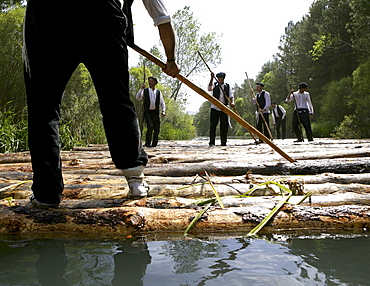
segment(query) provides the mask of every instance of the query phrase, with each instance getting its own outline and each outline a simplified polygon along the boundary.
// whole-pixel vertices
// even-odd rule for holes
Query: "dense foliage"
[[[22,39],[24,8],[14,8],[0,13],[0,91],[0,110],[4,111],[9,108],[13,110],[17,113],[23,111],[26,105],[26,101],[25,90],[23,82],[22,50]]]
[[[0,145],[0,153],[27,150],[27,125],[26,118],[27,114],[25,90],[23,80],[22,55],[22,28],[24,13],[24,7],[15,5],[16,1],[3,1],[4,8],[0,15],[0,39],[2,44],[0,48],[0,129],[1,134]],[[70,149],[75,146],[85,146],[89,144],[98,144],[107,143],[102,122],[98,99],[91,77],[85,66],[81,64],[72,75],[64,93],[61,108],[61,122],[60,129],[62,149]],[[171,99],[172,89],[167,85],[160,85],[156,86],[163,92],[167,108],[167,116],[162,119],[160,139],[175,140],[193,139],[196,133],[192,116],[186,114],[182,103]],[[130,93],[137,110],[143,131],[145,132],[145,127],[142,123],[142,104],[134,98],[144,79],[144,73],[142,67],[145,60],[141,59],[137,67],[130,70],[131,79],[130,86]],[[146,70],[145,77],[153,76],[161,79],[161,69],[146,60]],[[155,55],[160,56],[158,49],[154,46],[151,51]],[[50,71],[54,68],[51,62]]]
[[[308,14],[296,23],[290,22],[286,28],[279,47],[280,52],[273,56],[273,60],[263,65],[256,81],[261,81],[265,83],[265,89],[270,92],[272,99],[283,106],[288,112],[288,136],[292,136],[291,125],[292,104],[285,104],[284,101],[291,88],[297,89],[298,82],[307,82],[315,110],[315,115],[312,119],[312,125],[315,137],[322,137],[359,138],[370,137],[370,113],[366,111],[370,104],[369,88],[370,78],[370,6],[368,0],[315,0],[311,6]],[[234,93],[238,99],[237,108],[240,114],[250,123],[254,122],[255,107],[251,105],[249,87],[246,81],[239,86],[234,87]],[[207,109],[202,107],[195,120],[199,135],[207,135],[208,130],[204,128]],[[243,133],[239,126],[231,130],[231,135],[239,135]]]
[[[219,64],[221,61],[221,48],[218,42],[221,35],[219,35],[214,32],[204,34],[200,34],[201,23],[199,21],[192,13],[189,6],[185,6],[182,10],[177,11],[172,17],[172,23],[176,32],[176,60],[181,69],[181,74],[190,79],[194,78],[201,73],[207,70],[207,68],[202,61],[198,54],[199,51],[205,60],[210,66]],[[174,100],[186,103],[186,89],[182,89],[182,82],[178,80],[174,80],[163,74],[158,74],[158,76],[163,83],[171,88],[170,98]],[[160,58],[164,58],[159,51],[157,47],[153,47],[154,54]],[[152,71],[153,64],[148,63]]]
[[[264,64],[258,76],[252,81],[263,81],[273,100],[284,106],[288,113],[288,136],[293,136],[290,125],[293,105],[283,103],[290,88],[297,88],[298,83],[304,81],[308,83],[315,111],[312,125],[315,137],[363,138],[370,137],[370,115],[368,111],[370,107],[370,8],[368,0],[314,0],[308,12],[298,23],[289,22],[280,40],[279,52],[273,56],[273,60]],[[22,57],[22,28],[24,12],[23,1],[0,1],[1,8],[0,19],[0,152],[7,152],[27,150],[27,129],[25,119],[27,115],[25,90],[23,82]],[[180,82],[164,76],[159,67],[140,57],[139,64],[131,69],[130,93],[135,104],[143,131],[145,126],[142,122],[142,104],[134,98],[145,78],[152,75],[158,78],[160,83],[157,87],[163,92],[167,106],[167,116],[162,119],[160,139],[190,139],[197,135],[208,136],[209,128],[209,102],[205,102],[194,117],[186,114],[184,110],[185,92]],[[71,78],[65,92],[62,104],[61,132],[63,148],[69,149],[74,146],[95,143],[106,143],[96,93],[89,74],[84,66],[80,65]],[[190,78],[203,71],[205,67],[196,54],[199,50],[211,66],[221,62],[221,49],[218,43],[219,35],[212,33],[201,35],[199,31],[201,25],[191,12],[188,6],[172,15],[177,34],[177,58],[183,74]],[[247,122],[254,123],[255,106],[252,105],[248,81],[233,87],[237,110]],[[241,136],[248,136],[248,131],[231,120],[230,135]],[[159,57],[163,57],[158,47],[154,46],[150,52]],[[54,68],[51,61],[50,72]]]

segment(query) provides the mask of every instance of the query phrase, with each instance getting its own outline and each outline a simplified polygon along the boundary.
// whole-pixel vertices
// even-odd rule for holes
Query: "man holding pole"
[[[263,90],[264,84],[262,83],[256,83],[256,88],[257,94],[252,99],[252,103],[257,105],[256,106],[257,111],[256,112],[257,130],[264,134],[267,138],[272,139],[271,133],[269,127],[269,115],[270,113],[269,108],[271,104],[270,94],[267,91]],[[262,143],[262,140],[259,141]]]
[[[32,205],[39,208],[58,208],[64,187],[60,154],[61,143],[59,134],[60,104],[65,87],[76,67],[81,63],[87,67],[95,84],[110,152],[113,162],[127,180],[129,188],[129,197],[134,198],[146,197],[149,188],[144,179],[143,169],[149,159],[142,147],[136,113],[129,92],[128,52],[127,45],[134,46],[131,6],[133,0],[102,0],[98,1],[84,0],[65,0],[62,4],[58,1],[40,0],[28,0],[25,19],[23,57],[24,63],[24,75],[27,95],[29,143],[33,172],[32,194],[30,198]],[[175,38],[170,18],[161,0],[143,0],[144,5],[158,28],[168,62],[161,68],[169,75],[175,77],[179,75],[179,69],[175,61]],[[49,70],[54,67],[53,72]]]
[[[234,102],[234,98],[232,90],[229,84],[225,83],[224,81],[226,74],[220,71],[215,77],[213,72],[211,74],[211,78],[208,87],[208,91],[212,91],[212,95],[217,99],[227,106],[230,104],[232,108],[235,106]],[[229,124],[229,116],[219,109],[216,105],[212,104],[211,106],[210,121],[210,139],[209,146],[215,146],[216,128],[220,121],[220,130],[221,146],[226,146],[227,140],[227,136]],[[217,80],[214,84],[213,79],[216,78]]]
[[[149,88],[145,88],[145,84],[144,82],[136,97],[137,100],[143,100],[143,105],[144,117],[147,124],[147,129],[146,136],[145,147],[155,147],[157,146],[160,129],[160,114],[163,118],[165,115],[165,103],[163,99],[161,91],[155,88],[158,82],[156,78],[152,77],[148,77]]]
[[[293,119],[292,123],[295,134],[297,138],[296,142],[302,142],[304,141],[302,132],[301,127],[301,123],[305,129],[306,134],[308,141],[313,141],[313,137],[310,120],[310,116],[313,116],[314,112],[313,107],[311,100],[310,95],[306,90],[308,86],[306,83],[303,82],[299,84],[298,91],[291,90],[287,97],[285,101],[288,102],[294,101],[295,106],[293,115]]]

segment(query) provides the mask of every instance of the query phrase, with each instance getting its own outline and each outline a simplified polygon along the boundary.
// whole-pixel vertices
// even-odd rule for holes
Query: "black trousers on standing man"
[[[301,123],[305,129],[306,134],[308,141],[313,141],[313,135],[311,127],[309,111],[308,109],[297,109],[299,110],[294,110],[293,117],[292,126],[293,124],[293,129],[297,138],[299,141],[303,141],[303,135],[301,127]]]
[[[147,124],[146,140],[145,145],[147,147],[156,147],[158,143],[158,141],[160,130],[160,119],[158,111],[154,110],[149,110],[144,113],[145,120]]]
[[[62,175],[62,165],[60,157],[60,143],[59,128],[61,99],[66,85],[77,66],[82,63],[87,67],[93,80],[98,96],[106,134],[112,159],[117,168],[124,169],[146,164],[148,159],[140,143],[140,134],[135,110],[129,94],[128,83],[129,79],[127,46],[125,40],[126,18],[121,9],[119,1],[113,0],[66,0],[62,2],[45,0],[28,0],[25,21],[24,64],[24,73],[28,104],[29,144],[34,175],[32,189],[36,199],[41,202],[55,204],[60,203],[60,197],[64,187]]]
[[[220,122],[220,132],[221,146],[226,146],[227,140],[228,127],[229,127],[228,115],[221,111],[216,110],[212,108],[211,107],[210,122],[210,140],[209,145],[215,145],[216,132],[216,128],[219,122]]]
[[[257,130],[264,134],[267,138],[272,139],[270,138],[269,127],[269,113],[259,113],[258,117],[257,126]],[[264,119],[262,117],[263,115]],[[265,124],[267,123],[267,125]],[[265,122],[266,120],[266,123]]]
[[[282,119],[281,117],[276,117],[275,119],[276,127],[277,139],[285,139],[286,135],[286,118]]]

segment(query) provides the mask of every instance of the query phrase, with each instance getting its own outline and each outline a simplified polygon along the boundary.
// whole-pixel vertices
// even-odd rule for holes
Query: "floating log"
[[[156,209],[140,207],[125,207],[82,209],[41,210],[30,207],[19,206],[0,208],[0,233],[23,234],[41,234],[69,233],[75,235],[82,234],[98,236],[109,236],[130,235],[136,233],[159,232],[183,232],[197,213],[196,209]],[[338,206],[320,207],[298,206],[289,205],[277,214],[271,223],[265,227],[265,231],[310,229],[314,230],[323,229],[331,231],[361,229],[366,229],[370,227],[370,206]],[[262,206],[243,207],[232,207],[223,209],[215,208],[207,212],[201,220],[191,232],[222,232],[245,231],[246,233],[262,221],[272,209]]]
[[[39,210],[32,207],[27,198],[30,194],[31,181],[11,189],[1,190],[11,185],[31,180],[32,174],[29,153],[0,154],[0,220],[0,233],[33,234],[74,235],[78,234],[99,236],[129,234],[140,232],[183,232],[191,221],[202,209],[194,204],[199,199],[214,197],[214,191],[198,174],[206,170],[211,176],[211,180],[226,207],[222,209],[215,204],[196,225],[192,232],[248,232],[282,199],[275,193],[279,191],[272,185],[262,187],[253,193],[254,197],[244,198],[232,197],[247,191],[255,185],[270,181],[280,182],[286,186],[298,184],[304,192],[312,191],[311,203],[306,203],[300,206],[295,205],[303,196],[292,196],[292,204],[286,205],[263,230],[268,231],[275,231],[279,229],[305,229],[331,231],[345,230],[360,230],[369,226],[370,184],[369,160],[370,140],[339,140],[321,139],[311,143],[296,144],[289,140],[275,140],[275,144],[283,149],[297,161],[291,164],[265,146],[253,144],[252,140],[228,140],[229,146],[209,148],[207,141],[163,141],[155,148],[148,148],[149,161],[145,171],[150,187],[149,198],[140,200],[127,200],[128,186],[120,171],[115,169],[106,146],[89,147],[62,152],[63,168],[65,187],[61,208],[57,210]]]
[[[211,179],[216,189],[220,196],[234,196],[241,195],[250,190],[253,186],[263,182],[274,181],[280,182],[288,187],[290,182],[299,182],[302,186],[302,191],[307,192],[312,192],[313,195],[331,194],[348,192],[355,193],[370,193],[370,185],[353,183],[345,184],[326,183],[306,184],[304,179],[293,179],[270,177],[262,181],[251,183],[230,177],[212,177]],[[126,182],[122,177],[114,176],[107,176],[101,177],[93,176],[72,178],[71,176],[66,176],[68,182],[63,193],[65,198],[74,199],[122,199],[127,198],[128,192],[128,187]],[[183,184],[174,184],[174,178],[165,179],[165,177],[161,179],[148,177],[147,180],[151,187],[148,196],[169,197],[200,198],[210,198],[214,196],[213,190],[207,182],[203,181],[199,181],[192,184],[191,178]],[[0,199],[10,197],[17,199],[24,199],[29,197],[31,193],[31,182],[16,186],[17,182],[8,180],[6,184],[0,184],[0,188],[8,186],[15,186],[0,192]],[[279,192],[278,188],[274,185],[260,188],[258,195],[272,195]],[[271,190],[273,187],[275,191]]]

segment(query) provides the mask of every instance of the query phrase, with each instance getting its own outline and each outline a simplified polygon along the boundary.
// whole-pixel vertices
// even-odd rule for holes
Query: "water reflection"
[[[173,268],[175,274],[193,273],[202,270],[201,262],[208,259],[213,261],[213,264],[208,268],[212,271],[207,275],[200,279],[199,285],[203,285],[207,281],[214,280],[221,276],[222,276],[229,272],[238,271],[242,270],[241,268],[232,266],[230,262],[237,260],[237,256],[238,252],[246,248],[250,244],[243,239],[235,239],[236,249],[229,250],[228,245],[221,241],[203,241],[199,240],[181,241],[172,241],[168,242],[162,246],[168,256],[171,256],[175,264]]]
[[[131,238],[127,240],[124,244],[118,247],[114,256],[114,262],[115,268],[114,273],[114,277],[112,281],[112,285],[143,285],[143,277],[145,276],[147,265],[151,263],[151,257],[149,253],[148,246],[143,237],[137,238]]]
[[[148,250],[148,246],[144,238],[140,237],[133,237],[120,242],[82,241],[47,240],[26,240],[20,241],[0,240],[0,285],[48,285],[52,286],[77,285],[123,285],[138,286],[143,285],[143,278],[145,275],[147,265],[151,263],[151,257]]]
[[[341,238],[321,239],[294,239],[289,247],[289,253],[297,257],[301,257],[309,267],[307,268],[296,265],[302,269],[302,276],[308,276],[312,269],[320,269],[324,273],[326,278],[323,282],[330,284],[330,282],[338,283],[334,285],[370,285],[370,263],[368,258],[370,254],[370,239],[367,237],[358,237],[350,240]]]
[[[118,241],[64,240],[22,240],[0,239],[0,285],[126,285],[135,286],[147,285],[151,286],[160,285],[198,285],[282,285],[370,285],[369,264],[368,258],[370,254],[370,239],[366,236],[359,237],[296,237],[287,240],[261,239],[249,239],[241,238],[210,240],[197,239],[164,241],[146,241],[144,237],[132,237]]]
[[[67,265],[67,259],[64,244],[56,241],[50,241],[48,244],[42,243],[36,246],[36,252],[38,255],[38,259],[35,265],[37,270],[37,276],[38,282],[42,285],[56,285],[60,286],[69,285],[67,281],[64,277],[65,272]]]

